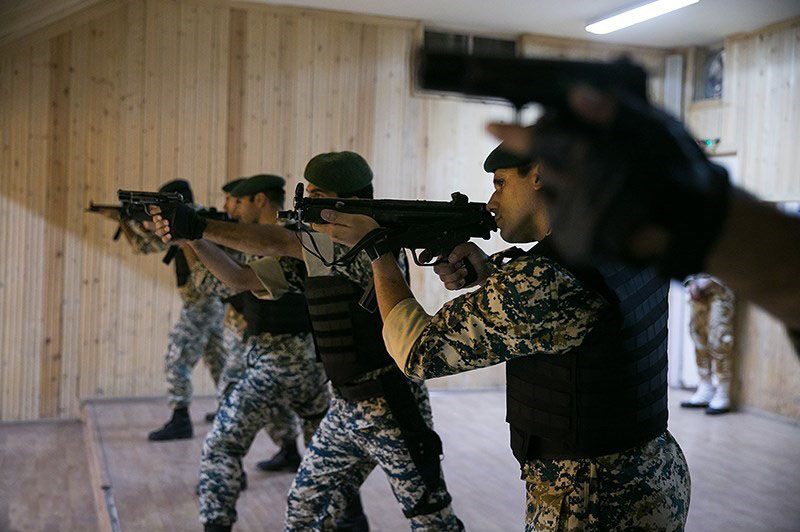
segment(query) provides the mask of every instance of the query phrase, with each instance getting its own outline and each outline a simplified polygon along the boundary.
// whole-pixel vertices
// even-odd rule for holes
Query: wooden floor
[[[672,391],[670,428],[684,449],[692,474],[692,498],[687,530],[691,532],[800,532],[800,426],[752,414],[738,413],[714,418],[676,406],[689,393]],[[203,432],[208,426],[200,418],[213,405],[210,399],[198,399],[192,409],[197,434],[193,440],[158,443],[146,442],[146,433],[165,420],[168,408],[162,400],[102,401],[95,405],[122,531],[199,531],[194,490]],[[432,397],[437,427],[445,443],[445,475],[454,498],[454,508],[469,530],[483,532],[522,530],[525,486],[519,479],[518,468],[509,451],[503,394],[499,392],[435,392]],[[75,423],[0,426],[0,532],[8,530],[30,532],[90,531],[96,529],[79,425]],[[262,433],[245,461],[251,485],[239,500],[237,532],[281,530],[286,493],[292,477],[287,474],[269,475],[254,469],[255,462],[273,453],[276,449]],[[371,474],[362,490],[366,510],[374,532],[409,530],[381,471]]]
[[[82,425],[79,421],[67,422],[52,422],[0,424],[0,532],[89,532],[97,529],[94,501],[92,497]]]

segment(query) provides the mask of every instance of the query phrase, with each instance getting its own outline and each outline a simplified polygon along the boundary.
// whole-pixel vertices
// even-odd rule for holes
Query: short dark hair
[[[373,199],[374,193],[373,185],[370,183],[364,187],[349,194],[361,199]]]
[[[283,188],[268,188],[270,189],[263,190],[255,194],[249,196],[252,202],[258,193],[263,193],[267,199],[275,208],[279,209],[283,209],[285,204],[285,192]]]
[[[536,163],[532,162],[518,167],[517,166],[517,170],[520,176],[524,176],[528,174],[534,167]]]

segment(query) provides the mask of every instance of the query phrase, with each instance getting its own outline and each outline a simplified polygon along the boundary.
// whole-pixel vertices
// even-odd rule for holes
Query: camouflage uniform
[[[222,403],[225,396],[241,379],[245,372],[247,365],[245,360],[246,350],[244,335],[246,324],[244,316],[231,305],[227,304],[223,321],[223,349],[226,354],[225,361],[217,387],[217,393],[218,403]],[[296,416],[285,404],[276,404],[272,412],[273,417],[268,418],[264,430],[278,447],[288,440],[296,440],[299,435],[299,429]],[[198,261],[192,266],[191,273],[192,284],[202,293],[210,295],[215,295],[223,299],[236,295],[213,275],[209,271],[202,262]],[[243,254],[231,250],[227,250],[237,262],[245,262],[246,258]]]
[[[217,415],[204,441],[199,477],[198,491],[201,521],[229,524],[236,521],[236,503],[240,490],[242,474],[242,459],[249,449],[257,433],[262,427],[270,426],[270,436],[280,442],[295,436],[294,428],[286,423],[276,424],[276,420],[285,420],[287,410],[293,411],[302,419],[304,441],[309,442],[329,404],[329,398],[323,367],[317,362],[311,334],[281,334],[264,333],[248,338],[243,350],[245,368],[237,383],[232,381],[223,397]],[[286,269],[302,279],[303,263],[295,259],[286,259]]]
[[[707,274],[702,274],[692,278],[689,283],[696,279],[708,279],[712,282],[705,291],[706,297],[697,301],[690,299],[691,316],[690,321],[690,333],[695,344],[696,358],[698,373],[701,378],[710,378],[713,373],[721,381],[729,381],[732,377],[732,366],[734,339],[733,333],[734,297],[732,291]]]
[[[383,397],[354,401],[344,399],[334,390],[330,407],[306,451],[289,492],[285,530],[333,530],[335,517],[342,512],[347,501],[352,499],[375,466],[380,466],[387,476],[395,496],[405,514],[411,514],[426,492],[426,485],[413,462],[397,422]],[[451,531],[464,529],[447,503],[441,510],[409,518],[411,530],[432,530]],[[371,263],[363,252],[350,266],[333,268],[333,273],[344,275],[365,289],[370,285],[372,278]],[[410,380],[410,387],[419,404],[422,416],[428,426],[433,427],[429,397],[424,381]],[[440,488],[430,495],[429,502],[433,504],[450,500],[443,481]],[[277,281],[287,291],[303,291],[303,285],[296,278]],[[275,278],[264,274],[255,264],[253,269],[268,291]],[[394,369],[383,368],[363,375],[358,381],[366,381]],[[333,257],[338,258],[349,249],[338,244],[333,247]],[[325,239],[324,235],[314,235],[319,240]]]
[[[408,375],[428,379],[501,363],[515,357],[541,353],[560,354],[579,346],[596,321],[598,312],[605,305],[598,296],[582,287],[571,274],[547,258],[528,255],[504,264],[499,253],[490,260],[490,275],[483,288],[450,301],[432,317],[425,314],[413,299],[404,300],[393,309],[385,322],[384,335],[391,354]],[[620,453],[584,459],[564,460],[528,459],[520,470],[527,487],[526,530],[585,532],[623,529],[648,531],[683,530],[688,509],[690,488],[688,468],[681,450],[669,431],[650,441]]]
[[[223,369],[225,357],[222,335],[223,304],[218,297],[203,294],[196,290],[190,281],[177,288],[183,303],[179,317],[169,334],[169,340],[165,358],[165,371],[168,387],[168,399],[172,409],[184,408],[190,405],[192,393],[191,372],[201,356],[210,372],[215,385],[219,382]],[[163,251],[167,249],[157,236],[143,229],[138,222],[124,221],[131,230],[130,239],[135,252],[145,254]]]

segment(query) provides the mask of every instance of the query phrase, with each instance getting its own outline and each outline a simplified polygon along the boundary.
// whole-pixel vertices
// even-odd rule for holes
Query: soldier
[[[244,287],[223,276],[221,280],[228,285],[228,296],[235,294],[247,324],[244,332],[246,339],[245,349],[246,368],[238,381],[229,386],[203,446],[198,489],[201,519],[207,532],[230,531],[237,516],[235,506],[244,478],[241,462],[259,429],[280,417],[289,407],[302,419],[304,439],[308,443],[328,408],[329,396],[322,366],[316,361],[304,299],[301,294],[287,293],[271,301],[260,301]],[[283,178],[271,175],[257,175],[239,184],[230,194],[237,198],[236,217],[242,224],[275,224],[277,211],[284,201]],[[208,257],[225,260],[237,271],[246,268],[232,260],[228,254],[209,242],[197,241],[190,244],[212,272],[217,271]],[[271,426],[270,436],[282,445],[284,458],[300,457],[296,447],[296,434],[284,423],[282,427]],[[303,264],[299,259],[286,258],[282,260],[288,276],[302,282],[305,276]],[[257,259],[252,256],[247,256],[246,263]]]
[[[696,361],[700,380],[697,390],[690,399],[681,403],[682,408],[705,408],[706,414],[713,415],[722,414],[730,411],[730,386],[732,378],[732,369],[734,340],[733,333],[734,297],[732,292],[715,278],[707,274],[697,274],[686,281],[691,311],[690,332],[695,345]]]
[[[183,303],[179,317],[169,334],[169,341],[165,357],[165,371],[168,387],[168,399],[173,412],[171,419],[160,429],[150,433],[147,439],[154,441],[193,438],[193,429],[189,413],[192,391],[191,372],[201,356],[209,370],[215,385],[219,382],[225,358],[222,336],[223,305],[219,297],[200,294],[189,280],[189,267],[185,248],[180,248],[173,258],[178,290]],[[167,247],[141,223],[130,220],[120,220],[120,229],[136,253],[149,253],[165,251]],[[192,203],[193,196],[189,183],[184,180],[175,180],[164,184],[158,191],[163,193],[178,192]]]
[[[169,242],[171,229],[177,236],[202,237],[220,244],[270,256],[255,263],[236,280],[252,290],[261,288],[263,297],[276,297],[286,292],[304,292],[308,301],[318,351],[334,390],[331,406],[306,452],[289,493],[285,530],[322,530],[331,528],[336,517],[345,508],[351,528],[366,529],[366,520],[359,519],[360,503],[356,497],[359,487],[377,464],[383,469],[413,530],[463,530],[463,525],[453,512],[440,465],[441,441],[434,431],[427,389],[422,381],[406,378],[395,368],[381,339],[381,319],[358,305],[362,297],[371,287],[372,277],[367,254],[362,252],[349,266],[329,265],[347,252],[347,247],[333,243],[322,235],[296,234],[289,230],[276,227],[249,227],[199,220],[183,208],[168,222],[156,216],[157,232]],[[304,175],[309,184],[307,190],[310,197],[372,197],[372,171],[362,157],[351,151],[317,155],[308,163]],[[287,275],[283,256],[304,257],[308,274],[306,281]],[[324,261],[306,250],[319,249]],[[405,271],[405,257],[401,254],[398,260]]]
[[[217,388],[218,403],[222,402],[223,398],[241,378],[246,369],[244,336],[247,323],[241,311],[241,297],[236,297],[224,284],[211,274],[201,261],[197,260],[191,266],[191,278],[194,285],[200,292],[221,297],[226,302],[225,315],[223,321],[223,346],[226,356]],[[284,404],[275,404],[272,413],[274,417],[267,420],[265,430],[274,443],[280,447],[279,451],[270,459],[258,462],[258,468],[267,471],[296,471],[300,461],[296,440],[299,435],[299,430],[295,414]],[[233,219],[239,219],[236,209],[238,199],[230,193],[239,185],[247,178],[238,178],[221,187],[225,195],[224,211]],[[226,250],[235,261],[242,263],[246,260],[244,254],[231,250]],[[207,414],[206,419],[209,423],[213,421],[217,411]],[[243,471],[243,490],[246,486],[246,475]],[[251,218],[253,214],[247,213]]]
[[[602,265],[592,268],[576,268],[560,257],[549,244],[550,221],[542,205],[540,171],[532,160],[511,155],[501,146],[490,154],[483,167],[494,176],[495,191],[487,207],[494,214],[503,239],[510,242],[540,242],[530,250],[501,253],[489,259],[473,244],[460,245],[436,270],[449,289],[463,288],[466,273],[462,260],[469,260],[479,274],[480,289],[447,303],[435,316],[428,316],[414,298],[392,256],[384,255],[372,264],[388,350],[406,374],[422,378],[438,377],[507,361],[507,417],[511,432],[511,446],[527,485],[527,531],[683,530],[688,508],[690,484],[686,462],[681,449],[666,429],[666,356],[667,284],[652,271]],[[329,225],[318,228],[350,246],[377,225],[371,218],[323,210]]]

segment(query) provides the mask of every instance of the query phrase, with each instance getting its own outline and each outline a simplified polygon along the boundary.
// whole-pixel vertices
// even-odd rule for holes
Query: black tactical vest
[[[341,275],[307,277],[305,285],[305,294],[313,328],[313,333],[318,355],[333,386],[340,387],[370,371],[389,366],[394,366],[394,362],[386,350],[382,334],[382,321],[379,312],[370,313],[358,304],[365,291],[357,284]]]
[[[302,294],[287,293],[278,300],[261,300],[248,291],[240,293],[224,300],[243,315],[247,324],[244,334],[245,338],[250,336],[268,332],[274,334],[297,334],[311,332],[311,324],[308,316],[305,299]]]
[[[550,258],[567,269],[587,288],[600,294],[607,303],[597,324],[578,348],[561,355],[536,354],[507,362],[507,420],[510,425],[512,451],[521,464],[527,459],[574,459],[612,454],[644,443],[663,433],[667,427],[667,301],[669,284],[652,269],[638,269],[605,264],[594,269],[569,268],[544,241],[528,252]]]

